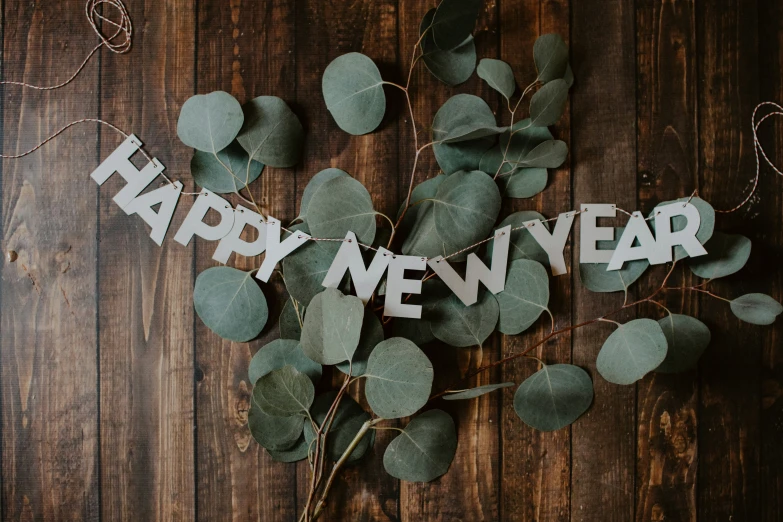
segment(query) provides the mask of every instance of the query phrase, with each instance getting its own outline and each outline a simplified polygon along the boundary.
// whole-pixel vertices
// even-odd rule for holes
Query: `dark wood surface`
[[[275,464],[252,440],[246,425],[251,389],[245,373],[252,354],[278,334],[273,319],[258,341],[239,345],[218,339],[194,315],[191,294],[196,273],[210,266],[214,245],[198,241],[185,248],[170,239],[189,204],[182,204],[162,249],[153,244],[143,221],[126,215],[110,200],[122,183],[113,178],[99,190],[88,174],[121,142],[115,133],[85,123],[24,159],[2,161],[2,249],[19,253],[15,263],[3,262],[0,286],[0,474],[3,521],[295,520],[306,496],[306,465]],[[739,323],[721,301],[676,294],[666,300],[671,309],[699,315],[713,332],[713,341],[696,370],[676,375],[652,375],[626,388],[607,383],[595,371],[595,357],[610,328],[603,323],[565,335],[539,349],[539,357],[586,367],[595,381],[595,404],[573,427],[548,434],[528,429],[512,412],[513,389],[445,407],[456,418],[460,445],[449,474],[428,485],[400,483],[383,472],[380,453],[394,433],[379,431],[374,453],[340,477],[325,520],[430,521],[778,521],[783,519],[783,325],[756,327]],[[568,165],[552,173],[547,190],[535,199],[505,203],[504,212],[531,208],[551,217],[584,202],[609,202],[646,212],[659,202],[689,194],[695,189],[718,209],[733,206],[748,189],[755,167],[749,117],[759,100],[783,101],[783,8],[779,0],[496,0],[483,7],[476,33],[478,56],[508,60],[524,86],[534,77],[531,48],[537,35],[557,31],[569,42],[576,81],[567,113],[554,132],[571,147]],[[375,59],[386,79],[403,83],[420,20],[430,5],[412,0],[300,1],[137,0],[127,4],[136,31],[130,54],[99,53],[71,85],[48,93],[7,86],[2,89],[2,152],[22,152],[71,120],[97,116],[135,134],[190,190],[189,151],[175,136],[179,107],[192,94],[225,89],[243,102],[260,95],[282,96],[302,119],[308,135],[304,159],[296,169],[267,169],[253,191],[265,209],[284,220],[294,218],[305,183],[323,167],[341,167],[366,185],[378,210],[393,215],[405,193],[414,146],[403,99],[391,90],[387,117],[377,133],[354,138],[338,130],[322,101],[320,80],[324,67],[339,54],[358,50]],[[96,43],[79,0],[28,2],[2,2],[3,78],[47,85],[67,77]],[[744,210],[718,219],[718,228],[751,236],[754,250],[746,270],[714,285],[719,293],[732,296],[759,290],[783,299],[783,180],[764,168],[759,193]],[[590,293],[579,284],[571,241],[567,251],[573,273],[552,280],[553,310],[559,327],[601,315],[621,303],[622,296]],[[429,349],[438,367],[462,371],[524,348],[546,331],[544,324],[519,337],[494,337],[480,350]],[[498,96],[474,77],[454,90],[441,86],[419,65],[412,80],[416,121],[426,124],[442,102],[455,92],[478,93],[500,110]],[[480,377],[479,383],[525,379],[535,368],[520,361]],[[764,126],[761,137],[771,157],[783,164],[783,124]],[[663,269],[650,270],[632,291],[641,297],[659,286]],[[275,279],[263,287],[275,318],[286,292]],[[437,171],[433,158],[425,153],[419,179]],[[257,261],[232,258],[231,265],[249,269]],[[640,308],[632,314],[659,314],[660,310]]]

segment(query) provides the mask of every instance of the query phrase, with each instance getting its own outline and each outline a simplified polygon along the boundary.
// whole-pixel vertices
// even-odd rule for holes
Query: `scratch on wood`
[[[27,268],[23,263],[21,266],[29,278],[40,298],[41,294],[41,291],[39,286],[35,278],[30,271],[29,272]]]

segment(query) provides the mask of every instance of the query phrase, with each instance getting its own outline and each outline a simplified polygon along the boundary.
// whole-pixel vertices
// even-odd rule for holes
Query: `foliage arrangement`
[[[437,340],[456,348],[480,346],[497,330],[506,335],[523,334],[546,312],[552,331],[520,352],[470,371],[462,379],[526,356],[541,368],[517,386],[512,407],[524,423],[542,431],[558,430],[576,421],[591,405],[594,385],[585,369],[569,364],[549,364],[528,355],[554,336],[601,321],[613,322],[617,329],[606,339],[596,361],[597,372],[611,383],[632,384],[651,372],[678,372],[693,367],[710,342],[710,330],[696,318],[671,312],[655,299],[665,291],[693,291],[726,301],[739,320],[761,325],[772,323],[783,307],[768,295],[750,294],[729,300],[705,289],[711,280],[733,274],[744,266],[752,250],[748,238],[714,231],[715,214],[707,201],[684,197],[698,207],[702,221],[697,236],[710,253],[686,264],[704,282],[690,287],[668,287],[668,280],[686,253],[679,251],[660,287],[648,296],[629,303],[628,288],[649,268],[646,261],[627,262],[621,271],[607,271],[605,264],[579,265],[580,282],[593,292],[624,292],[623,306],[598,318],[557,330],[551,313],[547,254],[520,224],[535,219],[548,220],[534,211],[516,212],[500,219],[502,198],[531,198],[546,188],[549,170],[564,164],[568,147],[549,132],[563,112],[573,79],[565,43],[555,34],[540,36],[532,50],[538,76],[520,92],[511,66],[501,60],[477,58],[472,34],[481,4],[480,0],[443,0],[423,18],[405,86],[383,80],[371,58],[354,52],[337,57],[324,71],[322,85],[325,104],[340,129],[357,136],[377,129],[386,114],[386,87],[401,91],[406,98],[416,149],[407,197],[394,218],[375,212],[370,195],[360,182],[342,170],[330,168],[316,174],[304,190],[298,216],[286,230],[339,240],[352,230],[360,243],[425,257],[446,256],[453,262],[464,261],[470,247],[506,225],[514,226],[505,290],[496,295],[484,290],[476,304],[467,307],[430,272],[423,277],[425,291],[409,300],[423,306],[422,320],[378,318],[385,291],[383,283],[366,307],[345,280],[342,291],[320,285],[340,245],[340,241],[311,241],[282,260],[280,273],[290,296],[279,318],[280,338],[261,348],[250,362],[249,381],[254,384],[248,424],[254,438],[276,461],[291,462],[307,459],[310,466],[310,491],[301,521],[319,518],[339,470],[365,456],[374,445],[376,429],[394,429],[400,432],[382,452],[385,471],[403,481],[428,482],[447,472],[457,449],[457,436],[452,416],[437,408],[437,400],[469,400],[517,383],[498,383],[464,390],[455,385],[433,394],[434,367],[419,346]],[[191,98],[183,105],[177,129],[182,142],[196,149],[190,167],[196,184],[217,193],[234,193],[261,214],[247,187],[268,167],[291,167],[300,160],[305,135],[300,121],[282,99],[263,95],[241,106],[230,94],[216,92]],[[222,266],[207,269],[198,276],[194,293],[195,308],[202,321],[219,336],[239,343],[255,339],[267,323],[268,307],[253,273]],[[438,109],[431,124],[431,140],[421,146],[408,86],[416,64],[421,61],[437,80],[452,86],[466,81],[474,72],[502,96],[509,118],[500,124],[484,99],[468,94],[454,95]],[[640,318],[621,324],[608,317],[642,303],[657,303],[665,315],[660,319]],[[418,157],[430,148],[442,172],[416,184]],[[334,366],[344,377],[335,391],[320,383],[324,366]],[[350,383],[362,381],[368,412],[348,392]],[[530,94],[528,118],[518,119],[522,103]],[[411,417],[402,428],[386,421]]]

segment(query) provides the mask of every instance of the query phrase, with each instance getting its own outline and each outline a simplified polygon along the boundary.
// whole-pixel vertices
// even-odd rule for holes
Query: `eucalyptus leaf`
[[[617,329],[605,341],[598,355],[596,362],[597,371],[608,381],[617,384],[631,384],[641,379],[648,373],[656,369],[665,359],[667,352],[667,340],[659,323],[651,319],[636,319],[624,324],[618,324]]]
[[[258,178],[262,171],[263,165],[256,161],[252,161],[248,170],[249,156],[235,140],[229,146],[215,154],[196,150],[191,160],[191,172],[196,184],[215,193],[232,193],[240,190]]]
[[[546,187],[548,179],[548,172],[546,168],[526,168],[507,162],[500,168],[503,156],[500,145],[496,145],[483,154],[478,169],[494,177],[498,173],[496,181],[503,196],[515,198],[530,198],[542,192]],[[542,127],[537,129],[547,129]]]
[[[177,124],[177,133],[181,141],[186,145],[198,150],[211,153],[216,153],[228,147],[237,135],[243,125],[244,117],[242,109],[238,101],[228,93],[221,91],[216,91],[205,95],[195,95],[186,100],[181,109]]]
[[[512,228],[509,249],[509,262],[519,259],[528,259],[545,265],[549,264],[548,256],[546,252],[540,245],[526,228],[521,228],[525,222],[536,220],[542,221],[544,227],[549,231],[549,225],[546,221],[545,217],[539,213],[534,211],[520,211],[509,215],[496,227],[496,231],[510,225]],[[491,251],[487,249],[487,258],[490,262],[492,258]]]
[[[471,141],[502,133],[506,128],[497,126],[494,114],[484,100],[476,96],[468,94],[459,94],[452,97],[443,104],[437,112],[433,120],[432,134],[434,142],[455,143]]]
[[[242,108],[245,116],[245,121],[239,134],[236,139],[248,153],[250,158],[272,167],[289,167],[295,165],[301,157],[304,141],[304,130],[298,118],[281,98],[270,96],[260,96],[244,104]]]
[[[711,205],[699,197],[684,197],[676,200],[664,202],[657,205],[650,214],[652,217],[658,207],[675,203],[684,203],[689,202],[697,208],[700,216],[700,224],[697,232],[696,237],[703,246],[712,236],[714,231],[715,221],[715,211]],[[671,221],[671,228],[673,232],[681,231],[687,226],[687,219],[683,216],[674,216]],[[682,246],[674,246],[674,259],[678,261],[687,257],[687,253]],[[650,221],[653,231],[655,230],[655,219]]]
[[[283,450],[274,450],[266,448],[267,452],[272,458],[274,461],[288,463],[296,462],[304,459],[307,457],[309,445],[305,439],[303,433],[297,440],[291,448]]]
[[[453,294],[444,283],[437,279],[428,279],[422,283],[422,290],[420,294],[414,294],[408,302],[411,304],[422,305],[421,319],[395,318],[392,324],[394,337],[403,337],[412,341],[418,347],[435,340],[430,321],[437,319],[437,305],[440,300],[448,297]]]
[[[347,449],[364,423],[372,417],[352,398],[346,394],[342,398],[337,408],[326,439],[326,454],[332,460],[337,461]],[[316,397],[311,410],[311,415],[318,426],[322,426],[327,414],[337,395],[336,391],[330,391]],[[369,434],[363,437],[348,459],[348,463],[359,460],[374,444],[374,429]],[[308,422],[304,427],[304,435],[308,445],[314,447],[316,433]]]
[[[278,326],[281,339],[293,339],[298,341],[301,337],[301,332],[302,326],[299,314],[304,315],[305,307],[298,303],[299,315],[294,307],[293,298],[289,298],[285,303],[281,312]]]
[[[338,57],[329,64],[323,74],[322,89],[326,106],[341,129],[353,135],[363,135],[376,129],[382,121],[386,108],[386,98],[383,89],[383,81],[376,65],[370,58],[360,53],[353,52]]]
[[[386,472],[398,479],[411,482],[429,482],[447,472],[454,458],[457,447],[457,437],[454,423],[450,415],[443,411],[435,409],[422,413],[411,420],[400,435],[391,441],[384,454],[383,462]]]
[[[480,171],[462,172],[453,173],[439,186],[434,199],[434,217],[437,234],[450,250],[460,250],[485,238],[491,230],[500,212],[501,198],[498,187],[489,176]]]
[[[412,342],[403,338],[395,337],[383,341],[377,345],[370,355],[364,376],[366,380],[365,393],[368,402],[374,413],[382,418],[391,419],[409,416],[425,405],[429,397],[433,380],[433,367],[426,355]]]
[[[472,32],[476,22],[482,2],[478,0],[441,0],[435,12],[430,30],[432,31],[435,44],[441,49],[450,50],[460,45]]]
[[[451,50],[442,50],[435,45],[431,31],[427,31],[431,25],[436,9],[432,8],[425,16],[420,25],[420,36],[423,35],[421,43],[422,53],[422,58],[428,70],[440,81],[450,86],[454,86],[464,82],[470,77],[476,66],[476,52],[475,43],[472,36],[468,36],[460,45]]]
[[[557,79],[547,83],[536,92],[531,99],[530,105],[531,125],[535,127],[547,127],[556,123],[560,118],[563,113],[568,95],[568,86],[565,80]]]
[[[476,398],[496,390],[513,386],[516,383],[510,382],[505,383],[484,385],[469,389],[457,392],[449,393],[443,397],[446,400],[464,400]]]
[[[508,265],[504,290],[496,295],[499,306],[499,320],[498,327],[499,331],[507,335],[515,335],[524,331],[532,325],[544,311],[548,311],[549,293],[549,284],[547,271],[541,263],[527,259],[516,259]]]
[[[446,255],[449,253],[443,240],[439,236],[436,228],[434,204],[430,201],[425,201],[415,207],[414,222],[402,246],[402,252],[406,255],[412,255],[426,257],[435,257],[439,255]]]
[[[246,342],[256,337],[266,324],[268,317],[268,307],[263,293],[252,276],[252,272],[246,272],[224,266],[209,268],[200,273],[196,279],[193,297],[196,312],[207,327],[222,338],[237,342]]]
[[[357,180],[349,176],[339,176],[320,185],[314,192],[307,208],[307,223],[313,235],[317,237],[343,239],[348,231],[354,232],[359,242],[366,244],[372,244],[376,231],[376,213],[373,209],[371,197],[366,188]]]
[[[507,100],[512,97],[516,89],[516,85],[513,72],[509,64],[501,60],[485,58],[479,62],[477,69],[478,76],[483,79],[495,90],[502,94]]]
[[[351,365],[346,361],[337,364],[336,367],[342,372],[347,374],[350,368],[352,377],[363,375],[366,370],[368,359],[373,350],[384,338],[383,326],[381,322],[378,318],[372,311],[370,307],[364,308],[364,315],[361,333],[358,346],[351,360]]]
[[[433,150],[438,164],[445,174],[450,174],[462,170],[467,171],[478,170],[480,161],[484,153],[496,143],[495,136],[489,136],[476,140],[467,141],[456,143],[450,143],[436,142],[433,146]]]
[[[301,303],[309,303],[316,295],[324,290],[322,283],[339,249],[340,243],[334,242],[317,242],[313,241],[301,246],[283,259],[282,266],[286,288],[291,296]]]
[[[316,295],[307,307],[301,341],[302,348],[309,358],[321,364],[332,365],[351,359],[359,343],[364,313],[364,307],[359,297],[344,295],[338,289],[326,288],[323,292]]]
[[[248,369],[250,383],[254,384],[262,377],[275,370],[282,368],[287,365],[291,365],[295,368],[309,377],[314,385],[320,380],[322,373],[321,365],[313,361],[306,356],[298,341],[289,339],[277,339],[262,347],[252,358]]]
[[[608,263],[579,263],[580,280],[585,287],[594,292],[609,292],[622,291],[626,292],[630,285],[640,277],[649,266],[649,262],[645,260],[638,260],[623,263],[623,269],[608,271]],[[605,244],[609,250],[614,249],[623,233],[625,227],[615,227],[615,240],[599,242]]]
[[[554,431],[569,425],[579,418],[591,405],[593,398],[593,386],[589,375],[580,367],[568,364],[546,365],[523,382],[517,390],[514,397],[514,410],[525,424],[542,431]]]
[[[564,78],[568,67],[568,49],[565,43],[558,34],[546,34],[539,36],[534,44],[533,53],[537,71],[538,71],[538,80],[544,83],[554,80]]]
[[[314,386],[310,376],[296,369],[293,365],[287,364],[281,368],[273,370],[258,379],[254,385],[253,398],[263,413],[273,416],[286,417],[297,415],[306,415],[314,399]]]
[[[497,297],[487,291],[479,291],[478,301],[474,305],[467,306],[453,293],[435,302],[430,318],[432,331],[436,338],[454,347],[460,347],[481,346],[492,333],[498,323],[499,309]]]
[[[264,413],[253,398],[248,415],[248,427],[253,437],[260,445],[268,450],[285,451],[291,449],[302,435],[304,421],[304,417],[299,415],[284,417],[271,416]]]
[[[689,260],[689,266],[692,272],[699,277],[707,279],[714,279],[731,275],[742,269],[748,261],[751,250],[751,242],[747,237],[737,234],[724,234],[716,230],[708,242],[704,244],[707,254]]]
[[[768,325],[774,323],[777,316],[783,312],[783,306],[777,301],[768,295],[757,293],[751,293],[738,297],[730,302],[730,307],[735,316],[741,320],[748,323],[758,325]]]
[[[656,368],[655,372],[672,373],[684,371],[694,367],[710,342],[711,336],[709,328],[696,318],[679,314],[670,314],[658,321],[666,337],[668,349],[665,360]]]
[[[543,168],[558,168],[563,164],[568,153],[567,145],[562,141],[558,140],[548,140],[538,145],[532,150],[520,161],[515,164],[522,167]]]
[[[410,230],[416,221],[420,206],[427,199],[433,199],[439,186],[448,176],[441,174],[432,178],[425,180],[414,187],[411,194],[411,201],[401,224],[399,232],[405,233],[406,237]],[[398,220],[404,208],[404,204],[400,206],[397,216]]]
[[[308,183],[303,192],[300,204],[300,210],[298,219],[306,219],[307,215],[307,211],[311,199],[321,185],[332,179],[343,176],[348,176],[350,175],[341,169],[333,168],[327,168],[315,174]]]

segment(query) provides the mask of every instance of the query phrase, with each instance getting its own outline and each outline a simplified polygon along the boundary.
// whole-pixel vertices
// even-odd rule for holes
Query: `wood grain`
[[[183,198],[161,248],[149,238],[149,227],[137,216],[128,216],[111,199],[125,182],[116,174],[102,186],[98,200],[100,215],[98,239],[100,377],[101,433],[101,494],[102,518],[109,520],[193,520],[195,515],[193,413],[193,361],[192,250],[171,241],[191,202]],[[184,147],[169,147],[175,134],[179,107],[193,92],[193,42],[174,35],[194,31],[193,10],[181,9],[182,2],[148,2],[132,4],[130,14],[133,19],[151,19],[146,31],[136,36],[137,51],[126,55],[104,54],[101,70],[101,117],[142,138],[146,150],[162,160],[170,176],[187,168],[190,158]],[[101,134],[101,160],[107,157],[124,138],[106,127]],[[185,191],[192,191],[192,183],[185,177]],[[147,162],[137,153],[138,167]]]
[[[297,507],[295,466],[273,462],[267,453],[252,439],[247,423],[252,386],[247,377],[248,364],[253,353],[277,335],[277,320],[283,299],[279,277],[275,275],[269,284],[262,285],[270,310],[270,317],[260,339],[250,343],[235,343],[220,339],[197,320],[196,325],[197,336],[196,347],[199,380],[197,384],[197,418],[198,440],[196,459],[199,466],[198,483],[198,519],[203,520],[250,520],[288,521],[296,518]],[[230,91],[242,104],[260,95],[274,95],[282,98],[301,114],[296,106],[295,90],[290,88],[295,82],[294,29],[294,8],[287,2],[272,0],[261,2],[236,1],[220,3],[198,2],[197,92],[203,93],[219,90]],[[266,167],[254,190],[254,197],[265,212],[286,221],[295,216],[294,187],[295,169],[274,169]],[[218,264],[211,259],[215,243],[199,241],[196,246],[196,272]],[[260,259],[233,255],[228,264],[244,270],[260,267]],[[226,196],[234,203],[240,202],[239,198]]]
[[[576,204],[612,201],[622,208],[633,209],[636,204],[636,179],[632,174],[636,167],[636,93],[634,43],[634,12],[628,3],[611,4],[597,1],[572,2],[571,54],[576,82],[571,98],[571,155],[573,167],[573,196]],[[601,346],[614,327],[609,323],[599,323],[573,332],[573,362],[589,371],[593,380],[595,393],[592,407],[572,428],[571,519],[575,521],[626,521],[632,519],[634,511],[635,412],[635,387],[614,385],[604,380],[595,370],[595,360]],[[577,275],[574,279],[572,322],[576,323],[591,319],[622,305],[622,293],[594,294],[582,286]],[[578,267],[578,246],[574,245],[572,267]],[[626,322],[629,316],[617,315],[612,320]],[[618,223],[625,223],[624,216],[620,216]]]
[[[691,80],[696,72],[696,41],[694,4],[690,2],[665,2],[646,1],[637,3],[637,181],[639,189],[639,209],[648,214],[658,203],[692,193],[698,182],[698,154],[696,86]],[[660,520],[696,521],[697,430],[698,386],[696,370],[672,375],[652,373],[638,383],[637,390],[637,414],[636,521]],[[698,300],[677,291],[657,298],[672,311],[698,317]],[[639,296],[649,295],[660,287],[667,267],[652,267],[637,284]],[[672,286],[698,284],[685,266],[679,266],[673,275]],[[667,315],[663,309],[651,304],[639,308],[642,315],[658,319]]]
[[[762,334],[760,440],[760,487],[761,521],[772,522],[783,518],[783,454],[780,450],[779,440],[783,440],[783,353],[780,349],[783,329],[777,324],[773,327],[764,328]],[[783,5],[779,2],[764,0],[759,2],[759,88],[761,100],[783,100]],[[764,196],[762,216],[763,224],[760,228],[759,246],[754,242],[753,258],[756,262],[760,259],[778,259],[783,253],[783,228],[780,217],[780,210],[783,206],[783,179],[766,168],[762,171],[761,190]],[[760,128],[764,148],[773,154],[778,165],[783,151],[783,120],[778,118]],[[783,287],[783,275],[780,270],[773,270],[762,261],[764,280],[773,283],[763,291],[779,296]]]
[[[194,276],[211,265],[215,244],[196,240],[187,248],[170,241],[192,202],[183,197],[163,248],[154,247],[144,222],[119,210],[110,198],[124,183],[112,177],[100,191],[87,176],[122,140],[109,129],[86,124],[70,131],[26,159],[2,161],[2,245],[19,253],[16,263],[4,262],[0,284],[0,520],[102,520],[295,520],[305,503],[307,464],[276,464],[251,438],[245,422],[252,388],[245,375],[252,354],[278,335],[276,320],[286,296],[281,277],[262,285],[270,307],[270,321],[257,341],[237,345],[215,337],[192,311]],[[383,471],[382,454],[395,431],[379,430],[374,451],[339,477],[324,521],[598,520],[779,520],[783,514],[783,385],[782,326],[758,327],[739,323],[722,301],[671,292],[662,301],[670,310],[699,316],[712,330],[713,341],[696,370],[675,376],[650,375],[634,386],[610,385],[595,372],[595,356],[612,327],[602,322],[563,336],[538,351],[547,362],[573,362],[589,370],[597,391],[592,409],[569,429],[544,434],[527,428],[512,411],[514,387],[467,402],[434,404],[454,415],[460,439],[450,473],[428,485],[400,483]],[[612,201],[626,209],[648,211],[658,202],[689,194],[695,188],[718,209],[735,205],[746,191],[755,169],[749,118],[758,99],[783,100],[783,11],[778,0],[638,0],[631,2],[556,0],[489,0],[483,6],[476,33],[478,58],[500,58],[511,64],[523,89],[535,75],[531,47],[538,35],[555,31],[569,41],[576,80],[569,110],[553,132],[571,148],[570,162],[551,174],[546,192],[532,200],[504,202],[503,214],[531,208],[552,217],[581,203]],[[133,49],[125,55],[100,52],[71,85],[51,93],[3,87],[2,153],[24,151],[67,122],[96,115],[138,135],[172,176],[193,187],[188,171],[191,152],[175,135],[180,106],[189,95],[223,89],[244,102],[261,95],[281,96],[301,118],[308,136],[303,161],[293,169],[266,169],[252,193],[264,210],[286,222],[296,216],[303,189],[314,174],[327,167],[342,167],[367,186],[377,210],[393,217],[406,194],[415,147],[404,95],[387,86],[388,112],[377,132],[355,138],[338,129],[322,100],[321,74],[331,60],[345,52],[362,51],[378,63],[383,78],[404,85],[421,18],[436,2],[401,0],[319,2],[315,0],[143,1],[127,4],[134,26]],[[2,78],[52,84],[76,69],[96,41],[84,17],[82,1],[28,2],[4,1]],[[758,193],[745,210],[718,218],[717,229],[748,235],[753,241],[752,258],[743,273],[711,284],[717,293],[733,297],[755,291],[782,297],[783,179],[764,168]],[[557,328],[596,317],[622,304],[622,295],[594,294],[583,288],[578,277],[578,221],[565,255],[571,258],[570,275],[550,279]],[[437,388],[472,367],[522,349],[548,331],[546,317],[522,336],[489,339],[482,349],[455,350],[436,343],[425,349],[436,365]],[[475,76],[455,89],[442,85],[419,63],[412,76],[411,97],[421,146],[437,108],[455,93],[480,94],[503,122],[508,120],[499,96]],[[536,369],[532,363],[516,361],[511,366],[484,374],[470,384],[523,380]],[[783,164],[783,123],[766,123],[760,136],[772,161]],[[641,297],[659,285],[663,268],[650,269],[631,292]],[[416,182],[435,176],[439,170],[430,149],[422,152]],[[256,268],[261,259],[231,258],[229,266]],[[684,266],[676,271],[674,283],[697,281]],[[638,309],[640,315],[660,318],[665,312],[651,306]],[[340,378],[327,372],[320,389]],[[612,318],[627,321],[637,312]]]
[[[514,412],[513,403],[516,387],[503,389],[500,407],[501,423],[501,488],[500,518],[547,521],[568,520],[570,516],[570,428],[546,433],[527,427]],[[542,34],[557,33],[567,40],[569,33],[569,2],[529,0],[522,2],[500,2],[500,58],[509,63],[516,74],[520,92],[538,76],[531,51],[536,40]],[[570,164],[568,160],[564,166],[551,172],[545,192],[533,199],[514,199],[506,202],[503,215],[520,210],[536,210],[549,218],[572,209]],[[571,324],[571,296],[575,265],[571,264],[569,274],[550,278],[550,306],[558,329]],[[519,352],[550,332],[551,324],[548,314],[542,314],[536,326],[519,336],[502,336],[502,354]],[[571,361],[571,335],[565,334],[538,349],[535,355],[548,363],[567,363]],[[540,368],[536,361],[527,359],[518,361],[502,369],[500,381],[520,383]],[[571,144],[568,110],[553,129],[557,138]],[[521,103],[517,121],[528,116],[529,96]],[[571,240],[564,251],[565,260],[571,258]]]
[[[706,324],[721,334],[714,335],[709,352],[701,361],[700,374],[699,440],[698,517],[705,520],[716,519],[758,520],[760,516],[759,463],[759,390],[762,329],[738,322],[724,302],[703,295],[699,306]],[[700,57],[698,75],[700,83],[699,100],[700,185],[702,196],[718,208],[730,208],[739,203],[749,189],[755,166],[749,121],[758,99],[757,12],[755,3],[722,0],[697,5],[697,52]],[[763,261],[754,257],[741,276],[711,283],[711,290],[719,295],[735,297],[751,291],[766,291],[764,280],[756,278],[764,273],[752,265]],[[718,217],[718,226],[722,231],[746,233],[756,245],[761,243],[751,224],[755,215],[764,207],[759,194],[740,212]],[[780,206],[775,211],[779,222]]]
[[[94,124],[84,124],[36,153],[19,160],[4,160],[2,167],[3,250],[15,250],[19,257],[14,263],[5,263],[2,270],[0,323],[2,330],[2,452],[3,518],[10,520],[98,520],[100,511],[96,311],[97,212],[95,206],[97,187],[89,177],[98,156]],[[90,31],[83,17],[81,1],[73,0],[46,6],[18,3],[4,4],[3,76],[38,85],[54,85],[76,69],[95,43],[92,38],[79,39],[64,49],[60,42],[70,41],[73,28]],[[47,93],[8,85],[3,92],[3,151],[22,152],[38,143],[56,129],[73,120],[97,114],[98,63],[96,59],[69,89]]]

